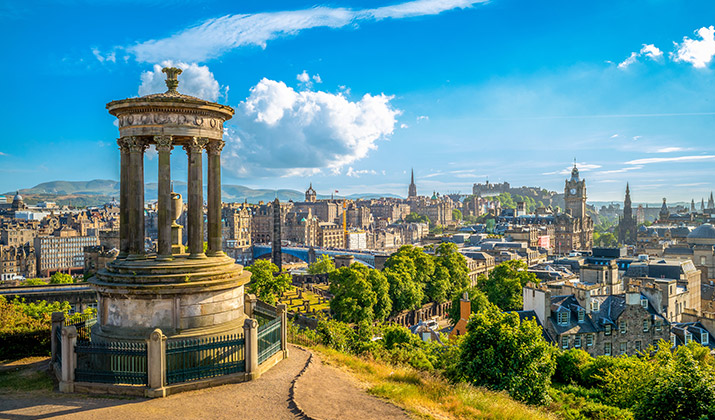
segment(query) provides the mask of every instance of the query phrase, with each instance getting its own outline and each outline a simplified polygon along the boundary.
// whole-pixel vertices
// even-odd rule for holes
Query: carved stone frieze
[[[197,127],[214,130],[223,131],[223,120],[214,116],[208,114],[204,115],[198,114],[199,115],[190,114],[167,112],[148,112],[150,113],[120,115],[118,118],[119,129],[132,126],[153,125],[183,125],[191,127]]]

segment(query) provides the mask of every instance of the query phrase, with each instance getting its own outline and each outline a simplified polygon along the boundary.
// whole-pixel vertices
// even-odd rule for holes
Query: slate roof
[[[688,234],[687,238],[692,239],[715,239],[715,226],[709,223],[705,223],[698,227],[694,230]]]

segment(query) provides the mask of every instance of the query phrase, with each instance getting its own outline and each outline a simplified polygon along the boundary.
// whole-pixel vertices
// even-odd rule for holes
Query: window
[[[627,343],[625,342],[621,342],[619,348],[619,354],[622,354],[620,355],[626,354],[627,350]]]
[[[685,343],[686,345],[690,343],[692,340],[692,334],[690,333],[686,333],[685,336]]]
[[[611,354],[611,343],[605,343],[604,346],[604,354],[608,356],[612,355]]]
[[[709,343],[709,333],[707,332],[702,332],[701,335],[701,344],[704,345],[708,345]]]
[[[585,311],[581,309],[579,309],[578,312],[578,321],[579,323],[583,323],[585,319]]]
[[[581,346],[581,338],[578,336],[576,336],[574,342],[574,347],[576,348],[580,348]]]
[[[649,321],[647,320],[643,320],[643,332],[648,332],[649,330]]]
[[[569,340],[567,336],[563,336],[561,340],[562,344],[562,348],[567,349],[569,345]]]
[[[645,298],[641,298],[640,303],[643,308],[647,309],[648,307],[648,300]]]
[[[634,344],[634,349],[639,352],[641,351],[641,342],[640,340],[636,340]]]
[[[569,320],[569,313],[564,311],[565,312],[558,312],[558,322],[560,325],[564,325],[568,324]]]
[[[671,334],[671,343],[673,347],[676,346],[677,342],[677,339],[675,334]]]
[[[605,335],[611,335],[612,331],[612,325],[610,324],[606,324],[605,327]]]
[[[627,323],[625,320],[621,320],[619,323],[619,329],[621,334],[625,334],[627,331]]]
[[[586,341],[587,347],[589,347],[593,346],[593,334],[588,334],[586,337]]]
[[[655,330],[659,332],[660,331],[662,330],[662,320],[658,319],[655,322]]]
[[[593,300],[592,299],[591,304],[592,311],[599,311],[599,301],[595,300]]]

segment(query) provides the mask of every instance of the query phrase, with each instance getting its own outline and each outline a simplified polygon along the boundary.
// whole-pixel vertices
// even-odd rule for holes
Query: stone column
[[[281,320],[281,349],[283,353],[283,358],[288,358],[288,338],[287,334],[288,330],[287,313],[287,305],[283,303],[278,303],[276,306],[276,314]]]
[[[245,347],[244,351],[245,357],[245,371],[247,380],[252,380],[256,379],[261,375],[258,366],[258,323],[256,319],[249,318],[244,321],[244,342]]]
[[[62,355],[61,378],[59,386],[59,392],[68,393],[74,392],[74,385],[76,362],[76,357],[75,348],[77,336],[76,327],[72,326],[62,328]]]
[[[148,388],[146,392],[146,396],[152,398],[160,398],[166,396],[165,380],[166,370],[166,337],[161,330],[157,328],[150,335],[149,339],[146,340],[147,344],[147,362]]]
[[[171,218],[173,214],[171,199],[171,182],[170,159],[172,147],[172,136],[165,135],[153,136],[158,154],[158,201],[157,205],[158,221],[158,235],[157,260],[172,260]]]
[[[214,140],[209,142],[206,148],[208,157],[208,242],[208,256],[216,257],[224,255],[222,248],[222,224],[221,217],[222,211],[221,188],[221,166],[220,155],[225,143],[220,140]]]
[[[128,138],[129,157],[128,174],[128,186],[127,197],[130,204],[128,210],[128,224],[127,231],[129,238],[129,254],[128,259],[142,259],[146,257],[144,244],[145,234],[144,211],[144,178],[143,157],[148,145],[145,141],[135,135]]]
[[[207,142],[207,138],[192,137],[184,147],[188,157],[188,213],[187,218],[189,258],[207,258],[203,251],[203,205],[202,172],[202,150],[205,146]]]
[[[120,150],[121,161],[120,166],[120,252],[117,257],[117,259],[121,259],[126,258],[129,252],[128,219],[129,201],[129,197],[127,193],[129,185],[128,186],[129,158],[129,146],[127,138],[120,138],[116,140]]]

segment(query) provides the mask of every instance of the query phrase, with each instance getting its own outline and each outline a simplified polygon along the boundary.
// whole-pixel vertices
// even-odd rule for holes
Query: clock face
[[[576,189],[574,188],[573,187],[570,191],[571,194],[574,195],[576,194]]]

